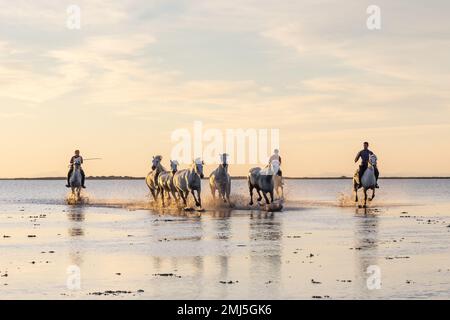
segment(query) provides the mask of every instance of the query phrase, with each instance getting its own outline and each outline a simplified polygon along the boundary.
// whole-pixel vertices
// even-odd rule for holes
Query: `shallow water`
[[[63,181],[33,181],[0,181],[0,298],[58,298],[90,299],[94,298],[137,299],[147,298],[236,299],[360,298],[365,299],[392,298],[450,298],[450,180],[384,180],[368,210],[356,209],[351,197],[351,180],[286,180],[285,195],[287,199],[283,212],[267,213],[247,207],[248,197],[244,180],[233,180],[232,198],[236,206],[231,210],[212,201],[206,183],[203,189],[204,212],[185,213],[174,208],[162,211],[149,205],[148,193],[143,180],[90,180],[85,194],[88,204],[81,206],[68,206],[65,201],[68,193]],[[67,287],[67,281],[71,276],[67,271],[72,265],[80,268],[81,289]],[[369,266],[376,266],[380,272],[381,288],[370,290],[366,282],[372,279],[367,270]]]

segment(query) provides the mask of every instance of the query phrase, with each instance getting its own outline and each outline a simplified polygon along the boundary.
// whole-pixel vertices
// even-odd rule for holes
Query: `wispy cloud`
[[[436,1],[434,9],[427,8],[419,1],[380,1],[383,23],[381,31],[369,32],[365,26],[367,1],[310,0],[282,2],[270,0],[135,1],[80,0],[82,28],[76,31],[66,29],[67,3],[42,0],[33,2],[0,0],[0,75],[0,116],[7,124],[0,133],[23,120],[27,125],[20,133],[23,140],[35,144],[42,139],[55,136],[54,132],[43,134],[39,128],[60,130],[69,115],[84,127],[77,138],[92,147],[109,145],[103,139],[113,135],[130,149],[130,155],[123,155],[136,171],[123,167],[124,173],[140,174],[139,159],[145,154],[140,145],[167,150],[170,130],[190,125],[197,118],[216,128],[275,127],[281,129],[284,152],[294,161],[302,164],[301,170],[293,166],[288,169],[320,174],[316,165],[303,159],[307,155],[322,154],[322,148],[336,149],[338,140],[352,139],[356,142],[367,136],[382,142],[390,153],[404,152],[393,147],[396,138],[414,136],[417,149],[429,150],[426,143],[450,130],[446,125],[450,114],[450,61],[450,28],[446,14],[450,8],[449,1]],[[348,172],[347,155],[336,153],[337,171]],[[17,158],[0,170],[15,170]],[[345,140],[340,147],[353,150],[354,146]],[[417,138],[417,131],[422,131],[429,141]],[[148,142],[155,134],[159,134],[158,141]],[[66,146],[62,139],[51,143]],[[420,171],[418,164],[409,171]],[[6,142],[13,151],[14,142]]]

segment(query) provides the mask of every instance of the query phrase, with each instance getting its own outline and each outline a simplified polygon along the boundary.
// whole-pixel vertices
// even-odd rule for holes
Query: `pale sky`
[[[203,121],[205,127],[223,130],[237,128],[276,128],[280,130],[280,146],[285,176],[351,176],[356,168],[353,159],[366,139],[378,156],[381,175],[417,176],[438,175],[450,176],[450,2],[446,0],[423,1],[405,0],[317,0],[277,1],[273,0],[105,1],[0,0],[0,177],[65,176],[68,162],[75,148],[81,149],[83,157],[100,157],[104,160],[85,163],[87,175],[122,175],[143,176],[148,172],[152,155],[162,154],[167,168],[173,144],[170,133],[181,128],[192,129],[195,120]],[[81,7],[81,30],[71,30],[66,27],[67,8],[71,3]],[[381,7],[381,30],[368,30],[366,9],[371,3]],[[230,167],[233,175],[244,175],[253,164]]]

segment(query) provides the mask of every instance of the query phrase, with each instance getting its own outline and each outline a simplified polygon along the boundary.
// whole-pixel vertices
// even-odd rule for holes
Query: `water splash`
[[[343,192],[340,192],[337,197],[337,206],[342,207],[355,207],[356,203],[355,205],[354,196],[352,195],[350,195]]]
[[[77,199],[77,196],[71,192],[68,192],[67,196],[66,194],[66,203],[69,205],[88,205],[89,203],[89,199],[88,195],[83,193],[80,195],[80,199]]]

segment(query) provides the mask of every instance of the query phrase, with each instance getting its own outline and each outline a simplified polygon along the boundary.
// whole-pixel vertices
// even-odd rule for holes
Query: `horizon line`
[[[145,179],[145,176],[118,176],[112,175],[110,176],[87,176],[85,180],[138,180]],[[354,179],[350,176],[331,176],[319,177],[297,176],[288,176],[282,178],[290,180],[296,179],[299,180],[326,180],[349,179]],[[450,179],[450,176],[388,176],[384,177],[380,177],[379,179],[443,179]],[[12,178],[0,178],[0,181],[13,180],[66,180],[68,177],[16,177]],[[231,176],[232,179],[246,179],[246,176]],[[209,180],[209,176],[202,179],[205,180]]]

